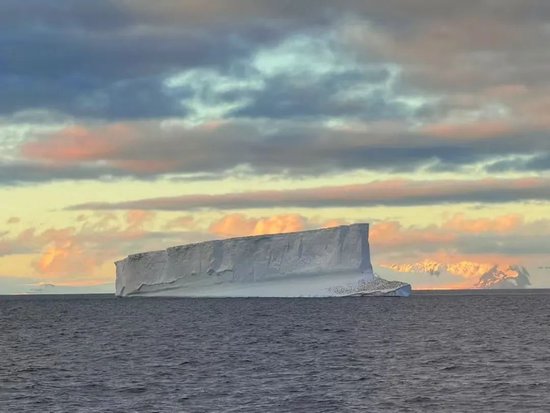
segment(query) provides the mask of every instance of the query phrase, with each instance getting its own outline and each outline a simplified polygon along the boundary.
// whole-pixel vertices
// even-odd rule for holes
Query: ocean
[[[107,295],[40,296],[0,296],[0,412],[515,412],[550,412],[550,290],[524,290],[520,291],[442,292],[417,292],[408,298],[388,298],[254,299],[117,298]]]

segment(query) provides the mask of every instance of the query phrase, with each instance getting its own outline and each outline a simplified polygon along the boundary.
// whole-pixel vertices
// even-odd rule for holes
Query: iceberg
[[[407,296],[411,294],[411,285],[397,281],[387,281],[375,276],[369,255],[369,224],[354,224],[330,228],[290,233],[232,238],[171,247],[165,250],[134,254],[116,262],[116,295],[121,297],[140,296],[206,297],[317,297],[340,296]]]

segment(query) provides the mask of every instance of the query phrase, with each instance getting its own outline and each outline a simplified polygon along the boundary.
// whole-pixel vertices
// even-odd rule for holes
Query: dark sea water
[[[420,293],[408,298],[264,299],[187,299],[145,298],[119,299],[109,296],[38,296],[0,297],[0,412],[410,412],[550,412],[550,292],[538,291],[463,294]]]

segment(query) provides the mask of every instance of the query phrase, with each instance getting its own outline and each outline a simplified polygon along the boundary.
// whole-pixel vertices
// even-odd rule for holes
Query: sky
[[[530,270],[533,287],[550,287],[550,48],[550,2],[543,0],[381,0],[301,1],[240,0],[213,2],[198,0],[60,0],[2,0],[0,10],[0,294],[35,292],[55,286],[70,291],[113,291],[114,261],[132,253],[224,237],[294,231],[360,222],[371,222],[371,245],[374,269],[383,273],[387,265],[426,262],[524,265]],[[452,278],[418,274],[412,285],[424,288],[470,287],[476,281],[469,274]]]

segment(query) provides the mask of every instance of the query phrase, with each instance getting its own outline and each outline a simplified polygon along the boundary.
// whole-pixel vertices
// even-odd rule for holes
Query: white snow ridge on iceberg
[[[408,296],[411,292],[411,285],[402,282],[382,280],[374,274],[370,259],[369,224],[355,224],[331,228],[290,233],[233,238],[172,247],[165,250],[134,254],[116,263],[116,296],[237,297],[309,297],[378,295],[395,296]]]

